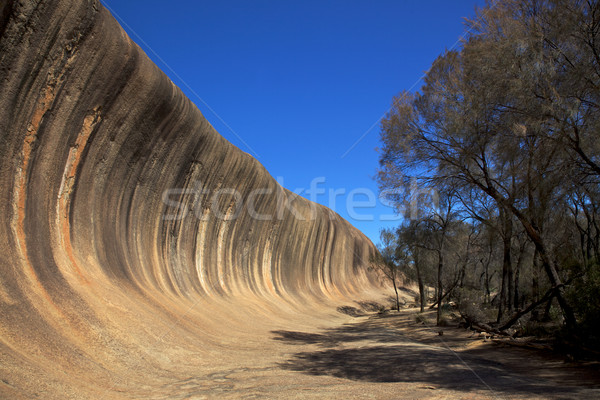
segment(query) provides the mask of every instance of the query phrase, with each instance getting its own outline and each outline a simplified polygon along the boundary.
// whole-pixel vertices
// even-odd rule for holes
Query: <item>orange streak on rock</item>
[[[30,121],[23,143],[21,164],[17,174],[14,193],[16,208],[15,212],[16,220],[13,224],[13,230],[19,252],[25,266],[26,274],[33,284],[37,286],[45,299],[60,313],[43,287],[37,276],[34,268],[30,261],[27,253],[26,236],[24,225],[25,221],[28,179],[28,171],[34,144],[36,140],[38,131],[44,116],[51,107],[55,99],[54,85],[47,85],[44,95],[39,98]]]
[[[71,147],[63,175],[59,192],[59,198],[57,206],[57,215],[61,248],[66,252],[68,258],[76,273],[85,284],[89,284],[89,282],[83,275],[73,252],[70,233],[71,232],[69,215],[71,195],[75,181],[78,166],[81,160],[81,157],[89,138],[95,127],[100,121],[100,116],[99,107],[96,107],[93,111],[85,117],[81,130],[77,137],[75,145]]]

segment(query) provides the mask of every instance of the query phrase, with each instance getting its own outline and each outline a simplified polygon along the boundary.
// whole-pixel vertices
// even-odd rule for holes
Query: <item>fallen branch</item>
[[[459,311],[460,314],[467,324],[469,328],[480,331],[506,336],[511,336],[507,332],[503,332],[493,327],[488,324],[476,321],[468,316]]]
[[[441,298],[441,300],[442,300],[449,295],[458,284],[458,279],[448,290]],[[433,309],[438,304],[438,300],[436,300],[429,308],[429,309]]]
[[[531,303],[528,307],[523,310],[516,313],[505,323],[499,328],[501,331],[510,328],[515,323],[523,316],[530,312],[537,307],[542,304],[550,300],[558,290],[565,286],[565,284],[560,284],[548,290],[541,299],[535,302]]]
[[[537,307],[545,302],[549,301],[554,296],[555,292],[561,289],[566,284],[560,284],[548,290],[541,299],[532,303],[525,309],[514,314],[508,321],[498,328],[494,328],[488,324],[476,321],[460,312],[461,316],[469,326],[478,330],[505,336],[513,336],[506,331],[523,316],[530,312]]]

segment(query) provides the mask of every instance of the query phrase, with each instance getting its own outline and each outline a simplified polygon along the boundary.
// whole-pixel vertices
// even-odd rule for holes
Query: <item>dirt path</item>
[[[298,380],[318,377],[322,386],[334,378],[342,379],[350,394],[355,394],[359,398],[429,398],[465,399],[476,398],[519,399],[523,398],[564,399],[600,399],[600,375],[598,365],[581,365],[569,363],[540,351],[511,346],[482,338],[478,333],[452,327],[440,328],[433,326],[433,314],[429,314],[428,323],[416,323],[416,309],[398,314],[374,315],[356,318],[351,323],[316,333],[279,330],[272,332],[274,340],[286,345],[291,353],[278,365],[282,370],[295,372]]]
[[[249,344],[247,349],[237,353],[235,359],[229,360],[209,371],[202,370],[195,376],[167,383],[157,391],[156,386],[140,397],[167,399],[251,399],[255,398],[282,399],[529,399],[600,399],[600,375],[598,365],[582,365],[569,363],[540,351],[511,346],[490,340],[484,341],[478,333],[452,327],[438,328],[433,326],[434,313],[429,313],[427,324],[416,323],[416,310],[406,310],[399,313],[380,315],[373,313],[362,317],[340,319],[348,322],[327,329],[287,330],[272,330],[261,340]]]

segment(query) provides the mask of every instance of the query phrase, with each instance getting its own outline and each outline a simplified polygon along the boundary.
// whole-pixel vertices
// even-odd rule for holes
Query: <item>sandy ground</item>
[[[139,355],[138,367],[124,371],[120,376],[111,375],[109,384],[98,382],[94,392],[76,383],[69,387],[66,379],[60,375],[42,377],[31,371],[19,379],[20,374],[10,372],[28,371],[27,366],[0,366],[0,399],[58,398],[87,399],[295,399],[600,399],[600,363],[574,363],[542,350],[509,345],[504,341],[485,339],[477,332],[455,327],[438,327],[434,326],[435,311],[427,312],[426,323],[417,322],[417,309],[405,309],[398,313],[393,311],[380,315],[373,311],[352,317],[361,305],[355,304],[337,312],[333,309],[327,313],[322,310],[313,314],[295,314],[293,319],[248,317],[245,332],[235,328],[235,323],[214,344],[199,336],[182,337],[175,328],[163,338],[167,347],[156,354]],[[159,373],[143,363],[155,363],[160,353],[166,358]],[[193,351],[181,347],[186,341],[198,342],[198,351]],[[149,347],[149,352],[156,352],[158,347]]]
[[[600,399],[600,371],[597,364],[568,363],[543,351],[512,346],[493,340],[485,340],[476,332],[454,327],[437,328],[431,324],[435,315],[430,312],[427,324],[415,322],[416,310],[411,309],[380,315],[374,313],[349,319],[347,323],[321,330],[303,331],[282,329],[270,331],[270,336],[256,352],[240,353],[239,367],[212,371],[208,374],[169,384],[163,388],[164,398],[180,399],[229,398],[286,398],[309,399],[317,398],[430,399]]]

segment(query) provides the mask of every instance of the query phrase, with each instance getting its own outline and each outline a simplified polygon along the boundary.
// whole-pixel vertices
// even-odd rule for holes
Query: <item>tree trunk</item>
[[[424,312],[424,310],[426,302],[426,295],[424,287],[424,282],[423,284],[422,278],[419,282],[420,302],[420,311],[423,312]]]
[[[443,262],[443,257],[441,249],[438,253],[438,260],[437,283],[437,299],[438,303],[437,310],[437,325],[440,325],[441,321],[441,312],[442,308],[443,290],[442,278]]]
[[[480,261],[484,269],[484,280],[485,278],[484,284],[485,294],[484,303],[489,304],[491,300],[490,283],[491,277],[489,273],[489,265],[490,265],[493,253],[493,238],[490,234],[488,246],[489,246],[489,251],[488,256],[484,264],[483,257]]]
[[[396,279],[396,278],[397,277],[393,276],[392,280],[396,298],[396,309],[398,312],[400,311],[399,296],[397,288]]]
[[[564,287],[553,262],[548,255],[544,246],[541,242],[534,242],[538,250],[542,264],[550,280],[551,285],[554,287],[559,287],[555,293],[555,296],[562,310],[567,328],[572,332],[574,332],[576,327],[576,319],[573,310],[566,301],[563,295],[564,293]]]
[[[552,305],[553,299],[554,298],[552,295],[546,304],[543,317],[542,318],[542,322],[547,322],[551,321],[551,317],[550,313]]]
[[[502,278],[500,297],[498,308],[497,322],[500,323],[504,313],[504,309],[512,310],[513,290],[513,276],[511,255],[512,243],[512,215],[504,210],[501,204],[499,204],[500,213],[502,220],[503,259]]]
[[[539,302],[539,285],[540,273],[539,256],[537,248],[535,248],[533,257],[532,274],[532,299],[533,303]],[[534,309],[531,316],[531,320],[535,321],[539,321],[539,313]]]
[[[514,294],[513,303],[514,309],[518,310],[520,308],[519,299],[520,295],[519,293],[520,273],[523,256],[522,251],[518,259],[515,271],[514,286]]]
[[[569,331],[574,332],[576,325],[576,319],[573,310],[566,301],[563,295],[564,291],[564,286],[557,271],[553,261],[547,253],[547,249],[539,229],[535,224],[526,217],[524,213],[517,209],[513,204],[509,204],[510,209],[514,215],[518,218],[529,237],[537,249],[543,267],[550,281],[552,287],[558,287],[555,296],[562,310],[566,325]]]
[[[540,268],[539,263],[539,255],[536,247],[533,257],[532,290],[532,296],[534,301],[540,300],[539,299],[539,272]]]
[[[555,295],[558,301],[564,316],[567,327],[570,331],[574,331],[576,327],[576,319],[573,311],[564,298],[563,294],[564,288],[555,266],[553,262],[547,253],[546,246],[542,237],[539,227],[535,225],[535,221],[530,220],[523,211],[519,210],[515,205],[505,198],[492,186],[486,186],[480,183],[475,182],[483,190],[498,202],[507,208],[520,222],[528,236],[534,244],[538,251],[540,259],[552,286],[559,288]]]
[[[440,305],[440,300],[442,300],[448,296],[454,289],[458,284],[458,280],[456,280],[454,284],[440,297],[442,298],[439,298],[428,308],[432,309],[438,305],[439,303]]]
[[[419,290],[420,304],[420,312],[424,312],[425,305],[426,301],[426,297],[423,279],[421,274],[420,261],[418,255],[418,250],[416,250],[415,253],[415,257],[414,261],[417,274],[417,278]]]
[[[490,264],[489,260],[484,264],[485,280],[484,282],[485,286],[485,303],[488,304],[490,303],[491,299],[490,285],[489,264]]]
[[[519,320],[523,316],[532,311],[540,305],[545,302],[552,298],[554,294],[559,288],[555,287],[548,290],[541,299],[533,302],[528,307],[523,310],[518,312],[514,315],[503,325],[498,329],[501,331],[506,330]]]

